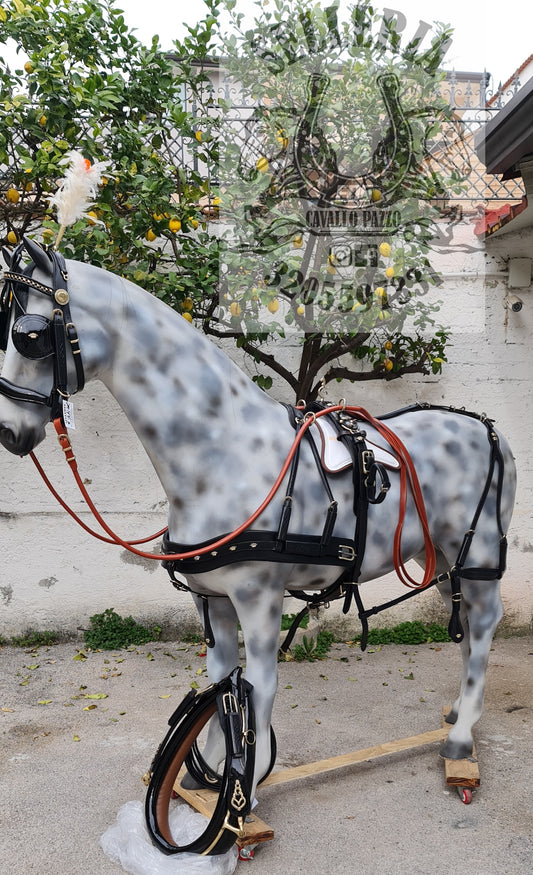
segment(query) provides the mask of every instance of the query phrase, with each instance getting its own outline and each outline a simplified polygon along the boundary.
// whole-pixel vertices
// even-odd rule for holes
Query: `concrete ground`
[[[484,714],[475,731],[482,783],[471,805],[463,805],[456,791],[445,788],[443,764],[436,744],[285,785],[260,790],[257,814],[274,829],[274,839],[257,849],[253,862],[238,862],[237,871],[260,875],[442,875],[443,871],[479,875],[530,875],[533,857],[533,638],[496,639],[491,654]],[[195,680],[205,687],[204,662],[198,647],[174,642],[148,645],[129,651],[87,653],[84,660],[73,643],[30,651],[5,646],[0,652],[0,850],[1,872],[14,875],[120,875],[123,869],[103,854],[98,841],[125,802],[145,799],[140,779],[166,729],[167,718]],[[278,743],[277,768],[310,762],[438,728],[442,705],[451,704],[458,688],[460,655],[454,644],[372,647],[364,654],[348,644],[335,644],[325,662],[281,664],[274,720]]]

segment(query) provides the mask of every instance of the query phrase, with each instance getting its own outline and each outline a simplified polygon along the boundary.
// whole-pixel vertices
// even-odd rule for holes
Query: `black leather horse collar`
[[[170,728],[155,755],[148,773],[143,779],[148,785],[145,807],[146,823],[153,842],[160,850],[169,855],[185,852],[209,855],[225,853],[244,832],[244,822],[252,807],[251,791],[255,761],[255,720],[252,699],[252,686],[242,676],[242,671],[239,666],[228,676],[201,693],[190,691],[169,720]],[[223,773],[220,777],[218,801],[213,815],[204,832],[188,845],[178,846],[172,837],[169,824],[169,804],[173,787],[181,767],[192,749],[201,730],[217,712],[225,740],[226,755]]]

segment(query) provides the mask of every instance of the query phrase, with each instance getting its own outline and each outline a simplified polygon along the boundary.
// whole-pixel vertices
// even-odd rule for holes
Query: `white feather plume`
[[[85,217],[89,208],[95,200],[103,172],[107,167],[107,163],[99,161],[92,164],[78,151],[72,150],[65,155],[62,164],[69,165],[57,191],[50,200],[50,205],[56,207],[60,229],[56,243],[56,249],[67,226],[71,225],[81,218]]]

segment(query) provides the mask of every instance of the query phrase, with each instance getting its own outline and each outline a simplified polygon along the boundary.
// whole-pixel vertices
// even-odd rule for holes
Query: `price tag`
[[[68,429],[75,430],[74,413],[74,408],[73,403],[67,400],[63,399],[63,417],[65,425]]]

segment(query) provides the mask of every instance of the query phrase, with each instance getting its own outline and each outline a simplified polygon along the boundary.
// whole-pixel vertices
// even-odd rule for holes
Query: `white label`
[[[63,417],[65,425],[68,429],[75,430],[74,413],[74,407],[72,402],[63,399]]]

